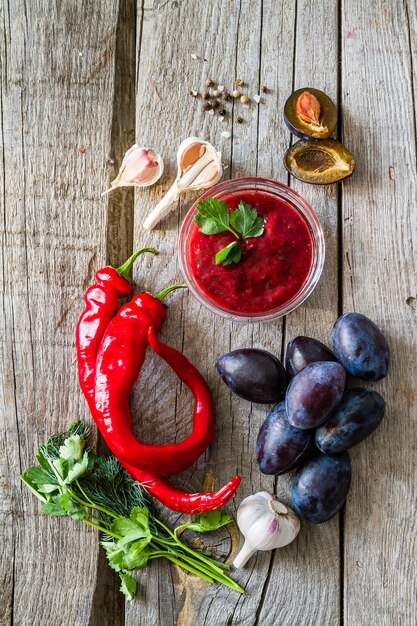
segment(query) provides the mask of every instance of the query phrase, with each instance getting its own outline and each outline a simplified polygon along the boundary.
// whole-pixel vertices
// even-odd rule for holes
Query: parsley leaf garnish
[[[241,247],[237,241],[234,241],[222,249],[217,253],[215,257],[215,261],[217,265],[221,264],[228,265],[232,263],[238,263],[241,258],[242,251]]]
[[[238,242],[244,239],[258,237],[262,235],[264,231],[264,219],[258,215],[257,210],[242,199],[235,211],[229,212],[226,202],[214,197],[197,203],[198,214],[195,217],[195,221],[203,234],[211,235],[229,231],[238,239],[222,249],[216,254],[215,261],[217,265],[221,264],[228,265],[232,263],[238,263],[242,255],[242,249]]]
[[[257,210],[244,201],[240,201],[238,208],[230,213],[230,222],[236,231],[238,231],[244,239],[249,238],[258,237],[262,235],[264,231],[264,219],[258,216]]]
[[[229,212],[227,203],[214,197],[197,203],[198,213],[195,218],[196,223],[200,226],[200,230],[203,234],[210,235],[222,232],[229,231],[236,236],[236,234],[230,226]]]

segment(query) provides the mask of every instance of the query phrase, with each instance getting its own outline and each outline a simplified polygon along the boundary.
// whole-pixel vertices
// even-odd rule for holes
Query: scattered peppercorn
[[[222,122],[227,114],[227,110],[221,107],[222,101],[226,102],[235,99],[239,99],[242,104],[246,105],[250,103],[251,99],[259,105],[261,98],[259,94],[254,95],[251,97],[246,94],[241,94],[240,90],[236,88],[230,93],[225,89],[224,85],[215,83],[209,78],[205,80],[205,85],[208,90],[201,93],[193,89],[188,93],[195,98],[202,97],[203,101],[203,110],[207,112],[212,116],[216,113]],[[238,87],[242,87],[246,83],[241,79],[236,79],[234,84]],[[266,85],[261,85],[259,89],[259,93],[265,93],[269,90]],[[240,125],[245,121],[242,117],[238,116],[235,121]]]

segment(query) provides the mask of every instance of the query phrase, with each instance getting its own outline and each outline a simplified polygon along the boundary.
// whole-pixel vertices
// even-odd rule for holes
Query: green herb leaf
[[[208,511],[207,515],[197,515],[190,523],[182,525],[181,528],[185,528],[197,532],[206,532],[215,530],[233,521],[232,516],[227,512],[219,510]]]
[[[21,479],[32,492],[40,499],[44,502],[46,502],[46,498],[39,492],[39,489],[35,483],[31,481],[30,477],[25,475],[27,470],[25,470],[25,471],[20,477]]]
[[[86,508],[75,501],[73,499],[68,493],[65,493],[60,496],[59,502],[63,510],[74,519],[79,520],[83,520],[88,515],[88,511]]]
[[[137,582],[134,577],[127,573],[121,573],[119,574],[121,581],[120,591],[131,601],[135,597],[137,588]]]
[[[101,546],[102,545],[106,552],[106,556],[109,564],[111,568],[117,572],[119,572],[123,569],[125,569],[124,565],[125,549],[116,542],[114,541],[101,541]]]
[[[149,512],[147,509],[140,507],[134,507],[131,512],[130,519],[135,522],[138,526],[149,532]]]
[[[223,265],[228,265],[232,263],[237,263],[241,260],[242,251],[241,247],[237,241],[234,241],[222,249],[216,254],[215,261],[217,265],[223,263]]]
[[[121,546],[139,539],[145,538],[151,540],[152,537],[149,525],[149,514],[147,510],[137,507],[132,510],[130,519],[123,517],[116,518],[111,525],[111,531],[123,538],[118,541]]]
[[[50,494],[59,491],[59,487],[58,483],[50,483],[42,485],[38,488],[39,492],[45,494]]]
[[[45,453],[45,446],[42,446],[38,451],[36,458],[40,466],[45,469],[50,469],[50,465],[48,459],[48,458]]]
[[[65,440],[63,445],[59,447],[60,456],[66,459],[72,458],[76,461],[82,458],[85,445],[85,440],[79,435],[73,435]]]
[[[46,502],[47,499],[41,494],[48,494],[53,493],[58,490],[59,485],[54,475],[42,467],[34,466],[26,469],[21,476],[21,479],[37,497]],[[49,464],[47,468],[50,468]]]
[[[244,201],[240,201],[238,208],[230,213],[230,222],[234,228],[236,230],[241,234],[244,239],[249,238],[258,237],[262,235],[264,231],[264,219],[258,215],[257,210]]]
[[[145,538],[137,541],[132,544],[129,549],[125,554],[123,558],[123,569],[129,570],[136,569],[143,569],[147,564],[149,560],[150,555],[150,551],[147,547],[150,541],[150,538]]]
[[[49,501],[41,505],[41,509],[44,513],[55,516],[63,516],[67,515],[67,511],[63,508],[60,502],[61,496],[58,495],[54,497]]]
[[[198,214],[195,217],[195,222],[200,226],[200,230],[203,234],[210,235],[230,230],[229,213],[228,206],[225,202],[218,199],[218,198],[213,197],[197,203]]]
[[[55,459],[51,462],[53,467],[58,475],[61,482],[67,477],[69,469],[70,461],[72,461],[72,465],[75,463],[71,459],[67,460],[63,458],[57,458],[59,459]]]
[[[32,466],[25,470],[21,477],[24,482],[29,483],[34,486],[39,487],[51,483],[54,479],[49,472],[42,468],[36,466]],[[55,481],[57,486],[59,484]]]
[[[65,484],[70,484],[77,479],[83,475],[87,472],[89,468],[89,464],[88,453],[84,452],[82,459],[73,464],[71,463],[72,459],[68,459],[69,466],[67,474],[65,480]]]

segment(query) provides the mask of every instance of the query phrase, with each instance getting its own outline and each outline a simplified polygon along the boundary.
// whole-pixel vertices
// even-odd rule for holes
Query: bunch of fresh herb
[[[105,550],[109,564],[120,575],[122,592],[131,600],[136,594],[136,580],[129,572],[142,569],[153,559],[164,558],[209,582],[217,581],[243,594],[244,590],[225,573],[229,566],[212,558],[208,554],[193,550],[178,539],[178,531],[188,529],[198,532],[214,530],[232,521],[231,515],[221,511],[211,511],[206,516],[198,515],[190,522],[177,527],[173,532],[154,514],[148,496],[142,487],[130,477],[114,456],[105,457],[93,454],[87,444],[89,432],[84,422],[80,420],[71,425],[67,432],[52,436],[38,451],[37,458],[39,465],[27,468],[21,477],[23,481],[42,502],[41,510],[45,513],[58,516],[70,516],[77,520],[81,520],[103,533],[101,544]]]
[[[227,265],[240,262],[242,253],[242,248],[239,241],[249,238],[260,237],[264,231],[264,219],[258,215],[257,210],[242,200],[239,203],[237,209],[229,212],[227,203],[214,197],[197,203],[198,214],[195,217],[195,222],[199,225],[200,230],[203,234],[210,235],[228,231],[234,235],[237,240],[232,242],[217,253],[215,258],[216,264],[222,264]]]

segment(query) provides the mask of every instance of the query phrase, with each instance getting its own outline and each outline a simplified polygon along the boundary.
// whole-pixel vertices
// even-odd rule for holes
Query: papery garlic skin
[[[245,539],[243,547],[233,562],[235,568],[243,567],[249,558],[258,550],[266,551],[285,546],[292,542],[300,532],[300,522],[296,514],[273,495],[265,491],[246,497],[239,506],[237,514],[237,524]]]
[[[195,137],[190,137],[183,141],[178,148],[177,157],[178,170],[176,179],[171,188],[152,211],[145,220],[144,227],[147,230],[152,230],[156,225],[171,209],[173,203],[185,192],[194,190],[207,189],[216,184],[221,178],[223,171],[221,161],[221,153],[217,151],[213,145],[202,139]]]
[[[118,187],[132,186],[137,187],[147,187],[155,183],[162,176],[164,169],[164,165],[162,157],[152,149],[141,147],[135,143],[126,153],[122,162],[118,175],[115,180],[111,183],[111,187],[102,194],[102,196]]]

